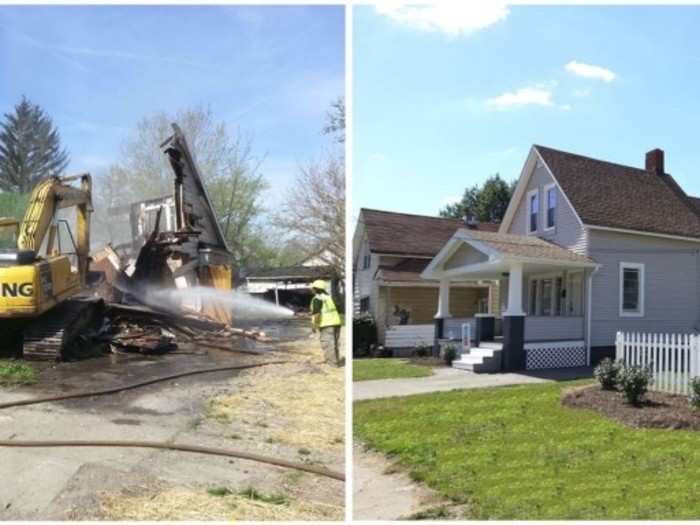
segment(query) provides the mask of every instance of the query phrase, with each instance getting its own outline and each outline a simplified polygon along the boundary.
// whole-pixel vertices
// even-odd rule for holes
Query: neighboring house
[[[288,306],[296,310],[303,310],[308,309],[312,296],[311,283],[317,279],[332,281],[336,296],[345,294],[342,288],[342,280],[334,279],[335,272],[330,264],[332,257],[330,253],[325,251],[306,258],[298,264],[293,266],[261,269],[250,272],[245,278],[245,283],[241,290],[253,295],[261,297],[280,305]]]
[[[461,229],[447,241],[420,276],[441,282],[437,336],[442,340],[451,312],[448,308],[452,282],[467,279],[497,279],[501,282],[502,339],[497,337],[489,318],[477,319],[478,327],[475,348],[455,366],[474,369],[528,369],[591,365],[604,356],[614,356],[615,332],[690,333],[700,329],[700,199],[688,196],[664,169],[664,152],[657,149],[646,154],[645,169],[630,167],[539,146],[532,146],[503,221],[497,234]]]
[[[362,209],[353,239],[354,303],[355,314],[370,313],[377,323],[379,343],[391,348],[411,350],[416,344],[433,345],[438,298],[439,281],[421,279],[421,273],[444,244],[461,228],[467,228],[471,231],[497,231],[498,224],[473,224],[469,226],[462,220]],[[453,317],[445,330],[456,338],[460,337],[462,322],[473,322],[475,314],[498,311],[498,292],[494,281],[469,278],[451,283],[450,307]],[[490,297],[493,304],[489,306]]]

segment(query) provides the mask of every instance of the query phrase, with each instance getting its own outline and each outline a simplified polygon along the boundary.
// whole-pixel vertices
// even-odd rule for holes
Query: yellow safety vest
[[[313,298],[321,300],[322,304],[320,314],[316,314],[316,323],[319,328],[322,328],[332,326],[341,326],[341,320],[335,304],[331,296],[327,294],[318,294]]]

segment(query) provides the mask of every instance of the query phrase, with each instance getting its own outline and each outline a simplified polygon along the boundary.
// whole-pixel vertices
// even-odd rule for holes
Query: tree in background
[[[276,225],[288,234],[293,244],[303,247],[307,254],[322,253],[326,251],[331,255],[333,268],[337,276],[343,277],[345,269],[345,161],[344,149],[345,129],[344,100],[342,96],[332,103],[323,132],[332,135],[337,145],[320,160],[301,166],[275,220]]]
[[[487,179],[481,187],[476,185],[466,189],[461,200],[457,203],[447,205],[439,212],[440,216],[452,218],[472,217],[481,222],[488,222],[497,223],[502,221],[511,198],[516,182],[509,184],[502,179],[498,173]]]
[[[174,173],[159,145],[172,133],[171,123],[176,121],[184,133],[208,191],[223,233],[234,255],[236,268],[267,265],[276,255],[276,249],[267,240],[266,229],[260,222],[263,212],[261,198],[268,186],[260,171],[261,159],[254,157],[251,138],[239,133],[232,137],[222,122],[217,122],[210,109],[192,108],[172,114],[161,112],[146,117],[138,122],[132,136],[123,144],[120,161],[110,167],[99,181],[95,219],[111,242],[115,238],[117,226],[109,216],[106,210],[147,199],[173,195]]]
[[[345,141],[345,101],[344,97],[339,97],[331,103],[331,108],[327,111],[326,118],[326,124],[323,130],[324,134],[335,135],[335,140],[342,145]]]
[[[13,113],[4,114],[4,120],[0,125],[0,187],[3,191],[25,193],[30,191],[42,179],[62,174],[69,162],[69,156],[66,150],[61,148],[60,136],[50,117],[38,106],[23,97],[20,103],[16,105]]]

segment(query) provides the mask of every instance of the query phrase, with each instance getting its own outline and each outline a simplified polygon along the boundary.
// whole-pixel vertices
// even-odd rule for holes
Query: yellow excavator
[[[90,239],[90,214],[92,210],[92,182],[89,173],[65,177],[53,177],[39,182],[31,193],[23,219],[0,218],[0,225],[7,237],[8,229],[13,228],[10,233],[17,246],[9,249],[0,249],[0,336],[3,340],[4,354],[9,352],[29,360],[61,360],[82,330],[92,322],[101,305],[97,300],[79,296],[85,290],[88,272]],[[67,221],[58,219],[57,212],[67,208],[76,208],[77,236],[74,237]],[[66,251],[61,245],[60,224],[65,224],[70,245]]]

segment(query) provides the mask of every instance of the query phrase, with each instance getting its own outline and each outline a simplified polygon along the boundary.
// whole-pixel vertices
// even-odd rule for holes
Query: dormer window
[[[545,225],[545,229],[550,229],[554,228],[555,224],[556,196],[556,187],[553,183],[549,185],[545,186],[546,210]]]
[[[539,199],[537,190],[533,190],[527,194],[528,202],[528,233],[536,232],[538,225]]]

